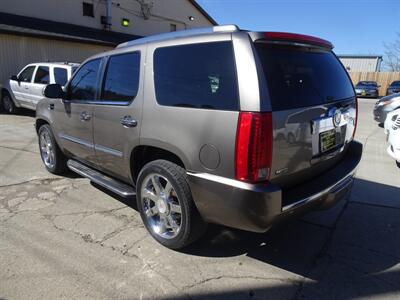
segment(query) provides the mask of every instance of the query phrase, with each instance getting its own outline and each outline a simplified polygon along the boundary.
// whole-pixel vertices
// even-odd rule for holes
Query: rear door
[[[345,151],[346,145],[351,140],[354,131],[356,112],[356,101],[352,84],[344,68],[331,50],[321,47],[284,43],[270,43],[263,41],[255,42],[255,47],[259,58],[269,96],[269,100],[273,114],[274,137],[273,162],[271,173],[271,182],[276,183],[283,188],[293,186],[316,176],[339,161]]]
[[[29,91],[29,95],[27,95],[29,101],[32,108],[36,108],[37,103],[42,99],[44,98],[43,93],[45,86],[50,83],[50,70],[49,66],[38,65],[38,66],[35,73],[33,82],[30,84]]]
[[[55,83],[62,85],[60,86],[65,86],[71,76],[68,76],[68,70],[67,68],[59,67],[53,67],[54,84]]]
[[[101,59],[95,59],[85,63],[74,75],[66,88],[67,98],[63,100],[55,100],[51,102],[49,108],[53,110],[56,117],[54,123],[61,147],[71,155],[77,159],[89,164],[95,164],[96,160],[93,141],[93,106],[97,98],[98,92],[98,85],[100,76]]]
[[[123,180],[128,181],[130,176],[130,155],[133,148],[139,144],[139,136],[141,124],[143,93],[140,83],[142,76],[140,76],[141,70],[141,51],[132,51],[132,52],[117,54],[108,57],[102,82],[102,87],[98,102],[94,106],[94,139],[96,156],[101,170]]]

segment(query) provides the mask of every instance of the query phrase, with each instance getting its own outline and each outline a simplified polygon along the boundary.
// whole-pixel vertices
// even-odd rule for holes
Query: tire
[[[8,114],[12,114],[16,113],[17,108],[16,107],[8,91],[3,91],[2,96],[1,107],[4,112]]]
[[[399,169],[400,167],[400,162],[398,161],[396,161],[396,164]]]
[[[195,205],[187,180],[187,175],[185,169],[171,162],[164,160],[155,160],[145,165],[140,172],[137,181],[137,206],[144,224],[149,233],[161,244],[172,249],[180,249],[197,240],[205,232],[206,224],[202,219]]]
[[[288,143],[290,144],[294,144],[296,140],[296,138],[294,134],[290,132],[288,135],[287,140]]]
[[[46,124],[40,127],[38,131],[39,147],[41,158],[46,168],[49,172],[57,175],[61,175],[65,173],[67,169],[66,163],[67,159],[58,146],[55,139],[50,126]]]

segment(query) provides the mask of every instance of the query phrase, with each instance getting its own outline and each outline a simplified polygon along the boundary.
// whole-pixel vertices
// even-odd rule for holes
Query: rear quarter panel
[[[140,140],[142,145],[148,145],[158,147],[172,152],[180,157],[188,171],[197,172],[205,172],[228,177],[234,177],[235,143],[238,115],[238,111],[226,111],[180,107],[162,106],[157,103],[154,86],[153,69],[153,60],[154,52],[157,48],[192,43],[198,43],[218,41],[231,41],[231,34],[215,34],[206,38],[202,36],[178,39],[149,44],[147,50],[142,127]],[[216,162],[216,168],[210,168],[204,163],[204,159]]]

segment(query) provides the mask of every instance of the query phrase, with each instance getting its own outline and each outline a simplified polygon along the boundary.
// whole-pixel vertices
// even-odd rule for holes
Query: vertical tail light
[[[270,112],[265,113],[245,112],[240,112],[239,115],[236,141],[235,174],[236,179],[242,181],[254,183],[261,182],[269,180],[272,158],[272,138],[273,140],[272,115]]]

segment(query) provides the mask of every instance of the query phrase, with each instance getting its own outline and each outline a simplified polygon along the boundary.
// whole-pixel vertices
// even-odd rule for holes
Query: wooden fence
[[[400,72],[349,72],[349,74],[351,78],[354,85],[358,83],[360,81],[376,81],[380,86],[379,91],[379,95],[381,96],[385,96],[386,94],[387,87],[389,86],[391,82],[396,80],[400,80]]]

